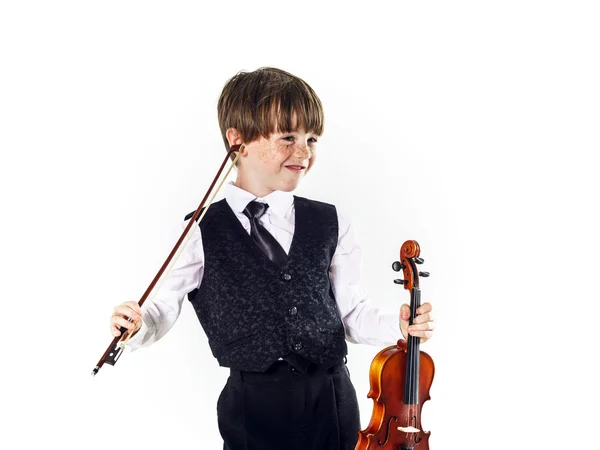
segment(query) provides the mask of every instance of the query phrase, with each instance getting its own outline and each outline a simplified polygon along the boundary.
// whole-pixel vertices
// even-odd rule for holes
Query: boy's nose
[[[295,155],[304,158],[310,158],[312,154],[312,153],[308,145],[304,144],[301,144],[296,146],[296,148]]]

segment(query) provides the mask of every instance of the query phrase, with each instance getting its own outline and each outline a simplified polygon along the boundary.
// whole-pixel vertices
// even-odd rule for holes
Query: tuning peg
[[[418,264],[423,264],[424,260],[423,258],[418,257],[414,257],[415,262]]]
[[[392,269],[397,272],[405,268],[405,266],[401,263],[399,261],[395,261],[392,265]]]
[[[403,279],[395,279],[394,282],[396,284],[406,284],[407,281]]]
[[[430,275],[430,273],[428,272],[419,272],[419,276],[424,277],[429,277]]]

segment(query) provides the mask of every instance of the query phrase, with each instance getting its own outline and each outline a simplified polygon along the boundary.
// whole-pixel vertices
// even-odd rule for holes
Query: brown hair
[[[319,136],[324,132],[324,116],[321,101],[311,87],[300,78],[280,69],[269,67],[263,67],[251,72],[239,72],[227,81],[222,91],[217,107],[219,124],[226,149],[230,149],[226,134],[227,129],[236,127],[245,143],[250,143],[262,136],[268,138],[273,132],[289,132],[302,127],[307,132],[312,132]],[[296,128],[291,120],[295,112],[297,119]],[[232,161],[236,155],[231,155]]]

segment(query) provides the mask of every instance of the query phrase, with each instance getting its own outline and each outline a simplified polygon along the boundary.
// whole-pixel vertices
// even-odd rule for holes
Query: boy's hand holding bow
[[[409,326],[410,308],[408,304],[403,304],[400,309],[400,328],[405,340],[406,340],[409,334],[412,336],[421,338],[420,342],[423,343],[432,337],[435,328],[434,317],[431,304],[426,302],[416,309],[417,316],[413,319],[413,325]]]
[[[142,312],[138,302],[132,301],[127,301],[114,308],[113,314],[110,319],[110,328],[113,336],[121,336],[120,326],[127,328],[127,332],[131,333],[131,336],[135,335],[141,327],[142,321]]]

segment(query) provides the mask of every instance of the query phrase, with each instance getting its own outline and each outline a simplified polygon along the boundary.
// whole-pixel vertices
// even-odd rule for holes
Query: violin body
[[[434,376],[434,364],[432,358],[426,353],[420,351],[420,338],[408,335],[407,341],[399,339],[396,345],[387,347],[380,351],[373,360],[370,367],[370,390],[367,397],[374,399],[374,407],[371,419],[367,429],[359,431],[358,441],[355,450],[369,450],[373,449],[392,450],[429,450],[429,439],[430,433],[423,430],[421,424],[421,411],[424,402],[430,399],[429,392]],[[420,304],[421,292],[419,285],[419,276],[428,277],[429,272],[418,272],[416,265],[424,262],[420,255],[420,246],[415,240],[408,240],[401,246],[400,261],[395,261],[391,268],[396,271],[404,270],[404,279],[393,280],[397,284],[403,285],[411,294],[409,325],[413,325]]]
[[[374,407],[370,423],[366,429],[359,432],[359,437],[355,450],[379,449],[386,450],[401,450],[405,449],[428,450],[430,432],[423,432],[420,419],[423,403],[430,399],[429,390],[433,381],[435,366],[432,358],[426,353],[421,351],[419,357],[420,375],[418,381],[418,395],[420,402],[416,404],[404,404],[403,395],[399,393],[402,389],[406,375],[407,359],[407,348],[406,341],[400,340],[397,345],[388,347],[380,351],[372,361],[370,369],[370,390],[368,395],[374,402]],[[415,433],[409,433],[398,430],[398,427],[408,428],[412,427],[421,431]]]

